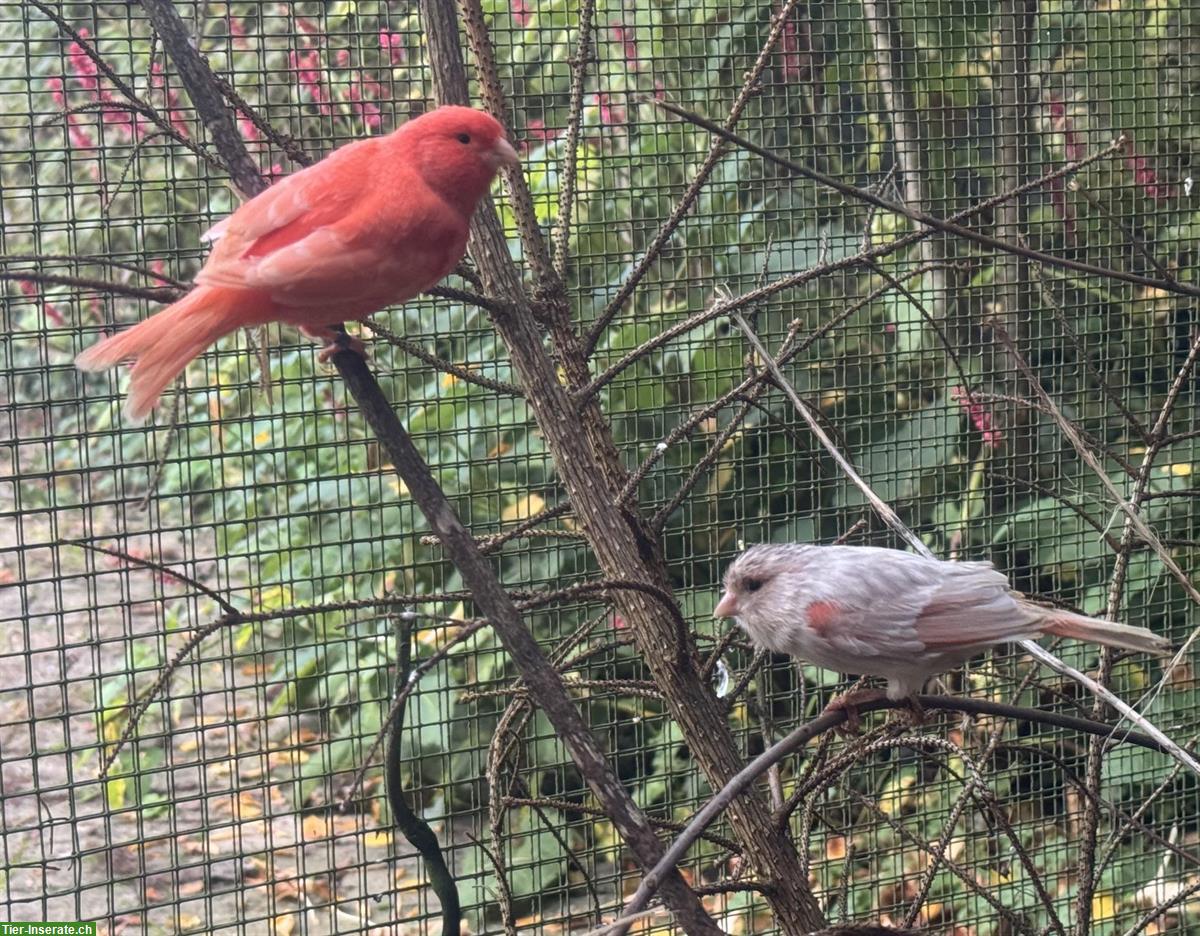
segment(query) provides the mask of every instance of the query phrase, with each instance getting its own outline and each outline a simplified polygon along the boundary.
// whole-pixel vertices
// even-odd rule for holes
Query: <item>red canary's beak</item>
[[[507,139],[500,137],[496,141],[491,150],[491,155],[494,163],[497,167],[503,165],[515,166],[519,165],[520,160],[517,152]]]
[[[713,614],[714,618],[727,618],[736,616],[738,611],[736,595],[730,591],[726,591],[714,610]]]

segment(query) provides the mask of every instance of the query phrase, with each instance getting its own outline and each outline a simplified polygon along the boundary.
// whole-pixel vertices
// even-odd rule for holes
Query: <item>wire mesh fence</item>
[[[694,673],[744,759],[819,711],[845,683],[837,673],[763,654],[711,616],[724,569],[746,543],[903,544],[824,448],[729,315],[739,310],[838,448],[939,557],[992,560],[1022,592],[1184,641],[1200,621],[1183,582],[1197,568],[1196,397],[1200,3],[908,0],[760,3],[489,0],[483,9],[537,226],[554,248],[585,373],[572,372],[569,342],[549,327],[560,380],[580,400],[595,399],[622,466],[613,513],[640,516],[696,653]],[[469,932],[582,932],[617,914],[641,873],[469,595],[337,374],[290,328],[238,334],[198,358],[146,427],[121,420],[122,376],[79,374],[74,355],[181,294],[205,258],[202,233],[238,205],[223,159],[139,4],[30,2],[0,7],[0,280],[4,280],[3,467],[0,471],[0,807],[4,821],[0,913],[6,920],[98,920],[104,932],[440,932],[425,858],[394,829],[376,742],[399,686],[410,686],[394,765],[411,808],[432,826],[456,881]],[[1162,755],[1013,718],[938,718],[903,730],[868,719],[865,739],[824,738],[784,763],[756,793],[799,850],[798,881],[771,881],[737,822],[717,823],[681,869],[728,932],[801,931],[779,920],[779,888],[808,887],[829,921],[919,924],[945,934],[1190,932],[1200,883],[1198,780]],[[712,774],[643,635],[563,478],[562,454],[524,395],[527,379],[474,294],[490,289],[468,268],[447,280],[459,293],[421,297],[362,326],[372,370],[466,525],[478,537],[635,803],[670,837],[712,794]],[[178,3],[176,7],[221,84],[245,146],[273,181],[351,140],[388,131],[433,105],[427,26],[413,3]],[[1106,682],[1180,743],[1191,742],[1200,706],[1189,654],[1170,674],[1146,656],[1107,657],[1069,640],[1054,652]],[[943,677],[946,691],[1038,709],[1105,717],[1085,690],[1012,649],[998,649]],[[662,103],[697,112],[856,191],[837,191],[677,118]],[[498,211],[532,296],[544,299],[520,209],[497,192]],[[984,242],[914,221],[900,207],[964,225]],[[641,932],[670,929],[665,909],[635,922]],[[1137,534],[1113,488],[1158,538]]]

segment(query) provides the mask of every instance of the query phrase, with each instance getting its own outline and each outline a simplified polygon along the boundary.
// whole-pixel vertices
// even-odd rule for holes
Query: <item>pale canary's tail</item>
[[[76,367],[84,371],[103,371],[129,359],[134,361],[124,412],[126,421],[136,424],[142,423],[157,403],[161,394],[191,361],[219,339],[241,327],[266,320],[270,315],[247,314],[247,300],[253,301],[253,295],[241,290],[202,286],[195,289],[177,302],[130,328],[103,340],[84,351],[75,360]]]
[[[1038,608],[1044,613],[1042,629],[1044,633],[1091,642],[1112,647],[1162,656],[1170,654],[1173,648],[1169,641],[1147,629],[1089,617],[1066,611]]]

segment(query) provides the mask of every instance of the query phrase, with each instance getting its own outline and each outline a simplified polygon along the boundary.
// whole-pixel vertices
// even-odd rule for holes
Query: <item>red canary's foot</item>
[[[334,354],[344,350],[351,351],[365,358],[366,354],[366,345],[360,340],[349,335],[343,330],[330,327],[322,328],[313,328],[301,326],[300,331],[308,337],[319,340],[324,343],[318,354],[318,359],[322,364],[327,363]]]
[[[861,731],[861,720],[858,706],[868,702],[876,701],[885,697],[885,693],[876,689],[858,689],[835,697],[828,705],[824,711],[844,711],[847,719],[835,729],[844,736],[857,736]]]

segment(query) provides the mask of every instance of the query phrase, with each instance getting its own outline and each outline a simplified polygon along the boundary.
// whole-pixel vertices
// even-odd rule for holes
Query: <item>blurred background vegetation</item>
[[[52,566],[22,569],[26,585],[70,570],[96,632],[121,644],[125,666],[95,675],[93,711],[109,741],[123,729],[127,704],[177,644],[132,639],[128,607],[89,598],[86,583],[115,570],[61,543],[82,536],[165,559],[248,608],[273,609],[460,588],[336,379],[294,333],[273,334],[266,376],[244,337],[207,354],[151,430],[121,427],[118,376],[76,374],[71,358],[103,332],[152,312],[156,303],[102,287],[148,288],[191,279],[204,257],[198,235],[235,206],[191,109],[135,5],[71,2],[54,8],[175,131],[177,140],[128,107],[115,83],[34,3],[0,11],[0,164],[5,324],[3,393],[6,516],[51,518],[45,537],[4,543],[8,554],[49,546]],[[910,274],[926,256],[916,247],[773,296],[753,310],[763,338],[806,337],[898,276],[909,291],[886,290],[813,340],[784,369],[870,483],[941,556],[992,559],[1023,588],[1102,614],[1121,530],[1098,481],[993,342],[992,316],[1010,322],[1041,383],[1100,453],[1114,483],[1132,497],[1147,438],[1199,326],[1195,300],[1154,289],[1010,262],[964,242],[936,241],[937,273]],[[1191,0],[1042,2],[1014,34],[1012,4],[966,0],[904,0],[885,5],[816,0],[798,5],[738,130],[827,174],[898,197],[896,126],[907,126],[924,209],[944,217],[1128,136],[1123,151],[1019,199],[1019,237],[1034,249],[1194,284],[1200,207],[1193,183],[1200,146],[1200,5]],[[654,107],[659,97],[723,120],[766,36],[772,5],[721,0],[634,3],[599,0],[577,161],[578,206],[569,279],[575,320],[586,329],[619,290],[692,178],[710,138]],[[418,17],[409,3],[183,3],[212,67],[308,156],[393,127],[427,107],[431,94]],[[661,532],[685,616],[707,640],[721,570],[744,542],[833,540],[869,513],[780,394],[761,395],[692,487],[684,488],[742,401],[706,416],[646,474],[638,498],[648,512],[673,503]],[[712,301],[911,231],[912,222],[785,176],[754,155],[731,151],[595,351],[593,373]],[[352,607],[242,627],[221,652],[255,666],[241,682],[263,717],[308,714],[318,726],[301,763],[278,769],[292,813],[336,805],[386,710],[396,653],[393,621]],[[462,517],[478,536],[498,532],[563,500],[550,459],[522,400],[445,374],[382,339],[370,343],[372,366]],[[807,842],[818,889],[841,897],[852,919],[901,914],[925,857],[903,839],[936,840],[956,801],[961,761],[887,751],[867,758],[825,794]],[[421,811],[444,824],[477,932],[496,927],[487,857],[467,834],[488,837],[487,749],[514,674],[486,630],[425,680],[409,708],[404,767]],[[547,230],[557,213],[579,4],[499,0],[486,4],[528,179]],[[722,319],[682,335],[624,371],[603,390],[603,407],[631,469],[677,426],[744,379],[747,345]],[[1063,917],[1071,914],[1083,747],[1024,726],[988,760],[989,780]],[[518,914],[552,931],[578,909],[583,879],[567,848],[609,892],[623,871],[610,827],[589,816],[519,807],[504,817],[504,861]],[[660,818],[683,820],[707,791],[660,700],[599,685],[578,694],[639,803]],[[1185,571],[1198,568],[1196,381],[1186,383],[1151,471],[1145,514]],[[1117,843],[1093,905],[1100,931],[1123,932],[1166,892],[1197,880],[1198,867],[1139,833]],[[486,378],[513,380],[504,351],[479,309],[430,299],[378,317],[389,330]],[[762,747],[765,725],[788,726],[826,703],[837,676],[775,660],[729,710],[749,754]],[[600,601],[556,605],[528,619],[549,648],[593,620],[572,679],[642,680],[644,669]],[[1038,932],[1050,918],[1004,838],[976,816],[952,840],[953,860]],[[561,588],[596,571],[568,516],[497,554],[503,582],[514,589]],[[1182,640],[1200,620],[1182,592],[1141,545],[1134,550],[1120,618]],[[522,721],[519,773],[529,795],[586,802],[581,783],[541,716]],[[920,919],[962,933],[1007,933],[978,893],[944,870]],[[1167,777],[1162,757],[1121,751],[1107,758],[1103,795],[1114,817],[1137,808]],[[164,739],[121,754],[130,783],[104,788],[112,809],[168,808],[172,797],[154,779],[172,754]],[[1179,847],[1200,845],[1195,779],[1176,778],[1141,821]],[[161,633],[185,633],[213,616],[213,605],[163,578],[152,602]],[[1008,700],[1024,671],[1020,659],[998,654],[947,680],[953,688]],[[1147,710],[1185,737],[1200,708],[1189,672]],[[238,124],[265,171],[277,176],[298,166],[243,113]],[[1073,687],[1047,677],[1022,690],[1023,704],[1091,707]],[[743,891],[721,897],[725,926],[757,932],[761,900]],[[1158,677],[1152,662],[1120,663],[1114,684],[1135,699]],[[736,642],[713,680],[737,680],[753,651]],[[416,632],[417,658],[435,651],[453,631],[442,624]],[[369,775],[362,811],[384,819],[377,775]],[[426,608],[462,618],[469,604],[437,599]],[[1092,648],[1065,647],[1070,662],[1094,668]],[[876,522],[853,541],[894,544]],[[991,232],[1006,223],[996,209],[975,222]],[[880,37],[891,50],[890,78],[879,71]],[[1012,74],[1023,74],[1016,102],[1004,95]],[[1184,932],[1186,915],[1154,922]],[[952,732],[966,745],[981,726]]]

